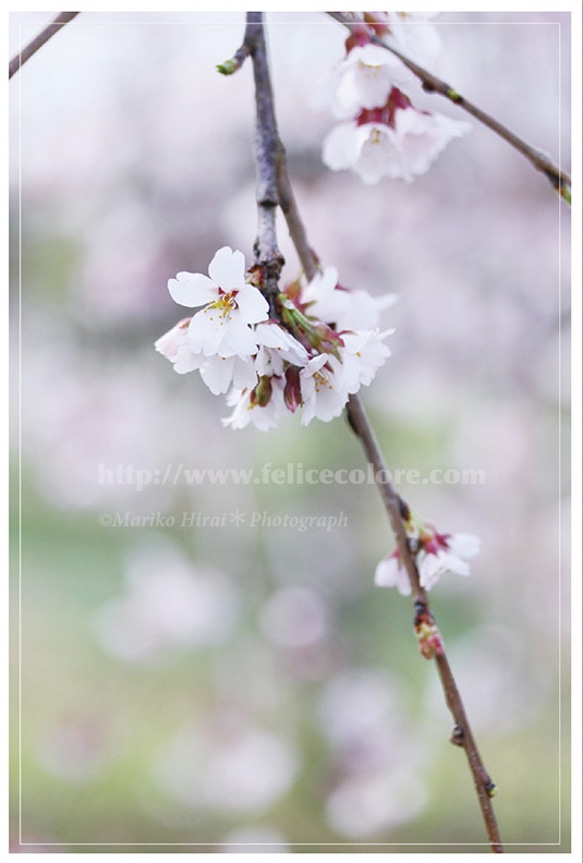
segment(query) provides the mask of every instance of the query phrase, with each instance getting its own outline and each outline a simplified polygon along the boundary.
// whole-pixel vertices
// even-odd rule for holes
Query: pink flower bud
[[[300,369],[290,365],[286,370],[285,374],[284,401],[287,408],[293,413],[302,404],[300,381]]]

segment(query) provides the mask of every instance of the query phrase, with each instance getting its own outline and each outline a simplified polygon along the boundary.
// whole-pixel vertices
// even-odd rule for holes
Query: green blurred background
[[[203,271],[221,244],[243,249],[249,261],[255,233],[252,69],[225,80],[214,71],[241,44],[243,15],[84,13],[31,60],[12,83],[12,298],[14,433],[12,518],[13,850],[323,851],[489,851],[463,752],[448,744],[451,724],[433,667],[417,654],[410,601],[373,585],[375,565],[393,546],[383,507],[371,484],[290,484],[150,482],[141,489],[127,481],[129,468],[151,471],[152,480],[185,468],[277,469],[365,468],[363,453],[343,418],[302,428],[292,415],[273,433],[223,429],[229,410],[193,375],[181,377],[153,349],[153,342],[182,316],[167,294],[166,281],[180,270]],[[394,469],[483,471],[483,484],[398,484],[403,497],[444,532],[476,532],[483,542],[470,579],[444,578],[431,598],[484,760],[499,788],[495,807],[509,852],[569,850],[568,361],[569,215],[547,182],[503,142],[478,125],[411,186],[394,180],[365,188],[353,174],[327,172],[320,161],[320,145],[333,120],[309,108],[313,85],[343,53],[343,30],[322,14],[269,14],[271,62],[280,129],[310,241],[324,263],[337,266],[344,285],[401,295],[382,323],[396,327],[390,359],[363,397],[387,459]],[[522,136],[569,168],[569,15],[449,14],[436,19],[444,47],[436,72]],[[335,529],[269,527],[269,519],[287,516],[343,517]],[[13,14],[13,50],[31,38],[50,16]],[[282,223],[286,278],[295,278],[299,268]],[[414,104],[463,117],[419,89]],[[115,526],[116,516],[142,519],[145,526]],[[267,526],[251,526],[254,512]]]

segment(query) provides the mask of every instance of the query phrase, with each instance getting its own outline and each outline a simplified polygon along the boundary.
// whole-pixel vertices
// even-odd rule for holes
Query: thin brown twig
[[[251,54],[254,61],[255,86],[263,91],[256,95],[257,115],[257,138],[260,145],[270,144],[258,153],[258,190],[269,189],[271,193],[266,196],[258,194],[258,207],[265,196],[269,206],[270,220],[265,241],[267,253],[278,247],[272,234],[271,212],[274,198],[279,202],[286,219],[290,235],[307,278],[311,279],[318,270],[318,260],[310,246],[295,200],[287,169],[285,152],[277,131],[270,78],[265,58],[265,47],[262,18],[261,13],[248,13],[244,49],[239,49],[238,56]],[[366,454],[374,468],[378,487],[390,520],[400,553],[410,581],[416,609],[416,621],[421,616],[434,624],[434,619],[428,604],[426,594],[420,583],[417,565],[409,546],[403,523],[403,503],[394,486],[361,401],[357,395],[351,395],[348,404],[348,416],[351,426],[360,439]],[[492,851],[500,854],[503,850],[491,801],[494,786],[481,760],[457,686],[446,656],[444,652],[435,657],[446,701],[455,722],[452,740],[465,749]],[[277,192],[274,196],[272,184],[275,175],[277,183]],[[264,159],[271,161],[271,167],[264,165]],[[263,131],[259,128],[264,121],[267,125]],[[260,247],[261,236],[255,246]]]
[[[543,173],[563,198],[570,204],[571,177],[557,167],[548,156],[529,145],[501,123],[457,92],[457,90],[410,59],[397,49],[387,43],[376,34],[371,34],[371,42],[385,49],[400,59],[403,63],[421,82],[424,90],[441,95],[460,107],[499,136],[519,152],[539,171]],[[350,30],[355,26],[362,25],[362,21],[354,13],[338,12],[327,12],[330,16]]]
[[[9,63],[9,80],[28,60],[35,53],[65,25],[79,14],[79,12],[61,12],[58,16],[11,59]]]
[[[276,228],[276,217],[279,200],[277,173],[281,143],[278,136],[273,95],[267,62],[267,54],[261,12],[247,12],[246,27],[243,42],[233,59],[218,67],[223,74],[230,74],[239,67],[248,55],[252,60],[255,86],[256,123],[255,129],[256,183],[256,197],[258,217],[257,237],[254,246],[255,263],[261,273],[260,281],[261,289],[269,304],[271,318],[278,318],[276,299],[279,293],[279,279],[284,260],[278,246]]]
[[[348,404],[348,415],[351,426],[360,439],[368,459],[374,469],[375,478],[395,535],[400,555],[409,577],[418,617],[423,614],[427,620],[435,624],[435,619],[428,602],[425,592],[420,586],[417,565],[408,543],[401,516],[401,499],[390,480],[390,475],[358,394],[351,395]],[[465,749],[492,851],[501,854],[504,850],[501,840],[491,800],[495,787],[482,762],[465,710],[463,702],[445,652],[434,656],[447,704],[454,720],[454,734],[451,740]]]

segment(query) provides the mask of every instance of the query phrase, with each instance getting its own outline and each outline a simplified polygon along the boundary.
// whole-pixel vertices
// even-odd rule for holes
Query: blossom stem
[[[318,258],[309,245],[305,229],[299,213],[288,174],[284,150],[278,135],[273,104],[273,96],[265,55],[265,44],[260,13],[248,13],[247,26],[244,43],[252,46],[250,52],[254,59],[255,81],[257,107],[258,166],[258,191],[266,190],[271,213],[274,200],[280,205],[286,219],[291,238],[307,278],[311,280],[318,271]],[[433,616],[428,604],[425,590],[421,587],[415,558],[409,547],[403,521],[406,507],[390,479],[390,475],[359,396],[351,394],[348,404],[348,418],[351,426],[360,439],[366,454],[374,468],[378,488],[386,508],[402,559],[410,580],[417,616],[421,615],[433,622]],[[503,850],[490,798],[494,787],[482,763],[464,710],[463,703],[444,651],[439,651],[435,657],[446,701],[455,722],[455,741],[465,749],[476,788],[481,809],[492,851],[498,853]],[[271,184],[275,175],[277,185],[275,195]],[[258,206],[261,207],[262,194],[258,194]],[[271,162],[269,167],[263,161]]]
[[[79,14],[79,12],[62,12],[22,49],[9,61],[9,80],[23,66],[25,62],[61,29],[65,25]]]
[[[528,144],[501,123],[457,92],[454,88],[411,60],[376,34],[371,34],[370,41],[395,55],[421,82],[424,90],[441,95],[464,110],[499,136],[519,152],[539,171],[543,173],[562,197],[570,204],[571,177],[561,170],[545,155]],[[330,16],[352,31],[354,27],[362,26],[362,22],[354,13],[338,12],[327,12]]]

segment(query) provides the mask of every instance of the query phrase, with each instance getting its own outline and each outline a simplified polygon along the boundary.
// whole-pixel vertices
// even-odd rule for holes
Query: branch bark
[[[256,124],[255,133],[256,183],[256,197],[258,217],[257,237],[254,246],[255,265],[260,269],[260,287],[270,306],[270,317],[275,319],[279,317],[276,300],[279,293],[279,280],[284,260],[277,243],[276,221],[279,198],[277,172],[282,146],[278,136],[273,95],[267,60],[267,53],[261,12],[248,12],[243,43],[232,60],[223,65],[223,69],[236,70],[248,55],[252,59],[255,89]]]
[[[9,78],[10,80],[17,71],[49,40],[65,25],[79,14],[79,12],[62,12],[9,61]]]

